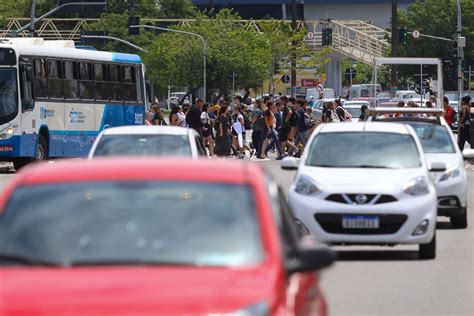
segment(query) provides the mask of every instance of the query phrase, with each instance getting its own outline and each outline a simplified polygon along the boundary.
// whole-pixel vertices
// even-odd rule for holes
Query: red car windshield
[[[142,264],[208,266],[246,266],[260,263],[264,256],[255,204],[251,187],[242,185],[180,182],[142,182],[104,182],[61,184],[19,187],[13,194],[0,217],[0,264],[47,264],[63,266],[82,265],[138,265]]]

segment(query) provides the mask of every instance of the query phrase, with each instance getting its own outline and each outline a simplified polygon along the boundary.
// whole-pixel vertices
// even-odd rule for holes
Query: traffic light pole
[[[203,46],[203,88],[204,92],[203,99],[205,103],[207,100],[207,52],[206,54],[207,48],[207,43],[204,38],[200,35],[196,33],[189,32],[178,30],[159,27],[155,26],[147,25],[131,25],[130,28],[145,28],[158,30],[177,33],[194,36],[198,37],[201,41]]]
[[[392,26],[391,24],[392,29],[391,36],[392,36],[391,41],[391,57],[397,57],[398,55],[399,38],[398,37],[398,0],[392,0]],[[391,65],[391,92],[395,97],[395,92],[394,90],[398,83],[397,72],[396,65]]]
[[[462,29],[461,9],[460,0],[456,0],[457,14],[457,40],[456,40],[458,48],[457,49],[457,73],[458,79],[457,77],[458,89],[458,98],[459,106],[461,103],[461,99],[463,90],[462,67],[463,54],[463,50],[460,44],[460,41]]]
[[[292,47],[291,66],[291,76],[290,80],[291,84],[291,97],[296,98],[296,83],[297,79],[296,68],[296,43],[293,39],[292,43]],[[292,21],[291,26],[294,32],[297,28],[297,4],[296,0],[292,0]]]

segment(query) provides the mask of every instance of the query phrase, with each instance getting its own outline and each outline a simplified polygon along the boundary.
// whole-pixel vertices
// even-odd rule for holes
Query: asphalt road
[[[322,273],[322,287],[328,301],[331,315],[474,315],[474,192],[474,188],[471,184],[468,210],[470,227],[465,230],[453,230],[446,218],[439,218],[437,259],[428,261],[417,260],[417,246],[377,247],[336,247],[340,260]],[[261,162],[283,188],[287,191],[293,178],[294,172],[280,170],[279,162],[273,160]],[[4,165],[0,165],[0,191],[15,174]],[[469,174],[471,182],[474,181],[474,167],[471,165]]]
[[[336,247],[340,260],[322,273],[322,287],[328,301],[331,315],[444,315],[474,315],[474,184],[474,166],[469,166],[470,183],[468,208],[469,216],[468,220],[470,227],[464,230],[452,230],[447,218],[440,217],[438,221],[437,244],[437,256],[436,260],[422,261],[417,259],[417,246],[376,247],[356,246]],[[277,161],[262,162],[287,193],[295,172],[281,170]]]

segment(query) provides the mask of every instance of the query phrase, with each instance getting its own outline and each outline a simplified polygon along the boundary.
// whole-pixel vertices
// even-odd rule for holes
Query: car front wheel
[[[451,224],[452,227],[455,228],[460,229],[467,228],[468,224],[467,223],[467,207],[466,209],[462,215],[456,216],[450,218]]]
[[[436,256],[436,233],[434,233],[432,240],[427,244],[420,244],[419,247],[419,259],[425,259],[423,260],[430,259],[434,259]]]

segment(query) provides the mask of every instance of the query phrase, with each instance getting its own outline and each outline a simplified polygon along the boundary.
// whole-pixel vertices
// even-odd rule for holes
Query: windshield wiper
[[[60,263],[51,261],[45,260],[38,258],[33,258],[31,257],[14,254],[4,254],[0,253],[0,265],[3,265],[5,263],[10,263],[27,265],[38,266],[58,266],[62,265]]]
[[[309,166],[316,167],[332,168],[340,168],[340,166],[325,164],[312,164]]]
[[[362,164],[364,165],[360,165],[346,166],[341,168],[373,168],[390,169],[394,169],[386,166],[374,165],[366,165]]]
[[[137,265],[154,266],[195,266],[195,264],[187,262],[163,261],[157,260],[135,259],[122,259],[118,258],[108,259],[104,259],[96,258],[98,259],[93,259],[75,260],[67,263],[68,266],[133,266]]]
[[[313,164],[309,166],[311,166],[315,167],[334,168],[378,168],[389,169],[393,169],[391,168],[386,166],[370,165],[353,165],[349,166],[343,165],[333,165],[321,164],[315,165],[317,164]]]

